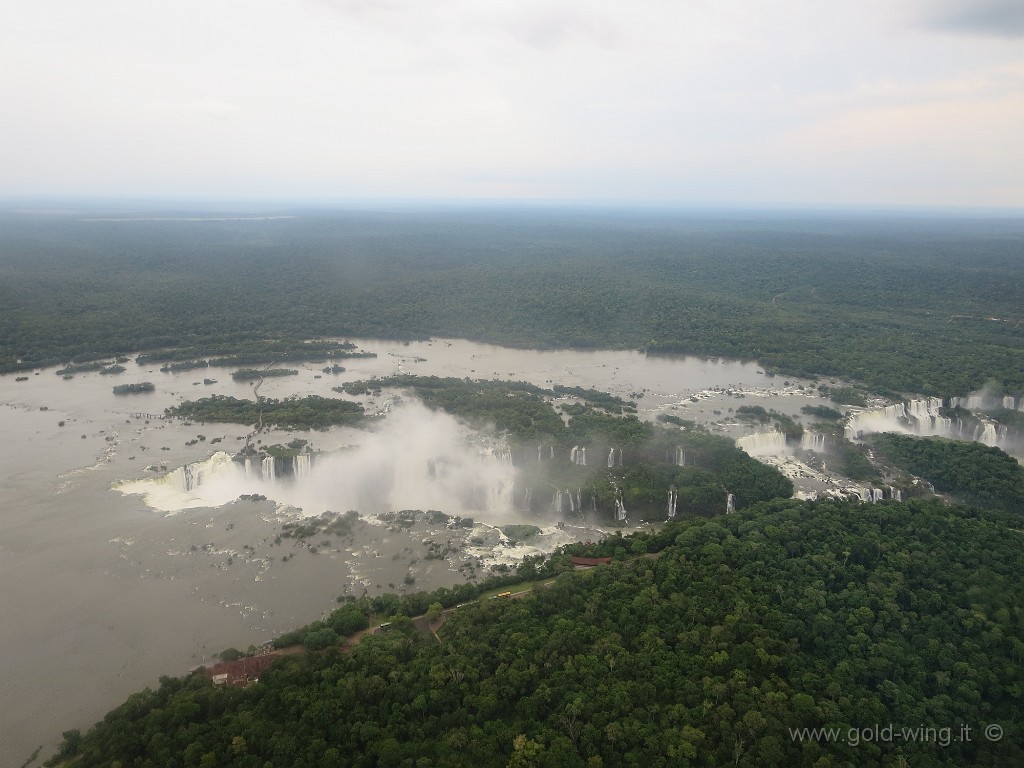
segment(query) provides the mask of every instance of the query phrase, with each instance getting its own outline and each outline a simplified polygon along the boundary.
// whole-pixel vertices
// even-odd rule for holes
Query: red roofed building
[[[612,562],[612,557],[593,558],[572,556],[571,560],[573,567],[593,567]]]
[[[261,656],[245,657],[236,661],[218,663],[206,669],[206,674],[212,678],[215,685],[228,685],[242,687],[258,680],[260,675],[280,656],[271,654],[259,655]]]

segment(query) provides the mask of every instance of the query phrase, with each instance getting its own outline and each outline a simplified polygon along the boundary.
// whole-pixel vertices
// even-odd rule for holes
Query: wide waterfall
[[[786,435],[780,432],[774,431],[766,431],[744,436],[736,440],[736,446],[752,456],[762,456],[779,454],[787,451]]]
[[[302,479],[308,477],[311,472],[312,463],[310,454],[299,454],[294,457],[293,462],[293,475],[296,480]]]
[[[274,457],[268,456],[261,461],[261,476],[264,481],[271,482],[276,479],[276,465]]]
[[[570,462],[579,466],[586,466],[586,447],[574,446],[570,452]]]
[[[849,439],[856,439],[865,434],[881,432],[895,432],[924,436],[938,436],[956,439],[977,441],[992,446],[1004,444],[1007,437],[1007,428],[984,417],[954,418],[942,414],[943,401],[939,398],[924,398],[854,413],[849,419],[845,428],[845,436]],[[971,395],[966,397],[952,398],[952,404],[962,407],[969,404],[977,406],[985,403],[982,395]]]

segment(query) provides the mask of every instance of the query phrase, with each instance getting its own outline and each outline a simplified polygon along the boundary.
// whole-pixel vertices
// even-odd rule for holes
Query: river
[[[235,452],[247,428],[229,425],[195,425],[136,416],[162,413],[167,406],[215,393],[251,398],[252,382],[233,382],[228,368],[162,374],[158,365],[128,364],[124,374],[79,373],[67,380],[49,370],[0,376],[2,532],[0,536],[0,676],[5,704],[0,715],[0,765],[20,765],[41,745],[41,758],[51,755],[65,729],[85,729],[134,691],[157,684],[158,676],[181,674],[230,646],[244,648],[320,617],[334,606],[337,595],[400,591],[405,574],[415,574],[415,589],[431,589],[467,578],[452,562],[423,560],[423,538],[444,533],[418,524],[411,531],[363,521],[346,543],[336,542],[314,554],[288,540],[274,544],[283,523],[304,513],[269,502],[235,502],[214,508],[199,506],[169,514],[147,505],[143,495],[118,493],[111,487],[208,458],[218,449]],[[681,356],[650,357],[635,351],[538,351],[443,339],[405,343],[354,338],[356,345],[379,356],[344,361],[345,374],[322,374],[323,363],[286,364],[300,375],[266,379],[259,394],[276,398],[313,393],[338,397],[329,389],[345,381],[404,372],[425,375],[523,380],[536,384],[590,387],[639,401],[641,419],[668,412],[689,419],[717,422],[732,404],[762,404],[796,416],[801,405],[822,403],[809,382],[768,376],[755,363]],[[348,428],[303,435],[328,452],[366,441],[366,433]],[[487,564],[516,553],[490,537],[478,560]],[[113,384],[153,381],[153,393],[114,397]],[[261,436],[265,443],[286,442],[296,434],[273,430]],[[548,538],[551,547],[570,534]]]

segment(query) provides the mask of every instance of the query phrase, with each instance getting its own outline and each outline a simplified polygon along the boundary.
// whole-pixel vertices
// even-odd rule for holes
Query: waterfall
[[[727,493],[726,506],[726,514],[731,514],[735,512],[735,501],[734,494],[730,493]]]
[[[524,495],[523,510],[527,512],[531,512],[531,491],[529,487],[526,487]]]
[[[261,463],[261,473],[263,481],[274,481],[276,477],[275,466],[275,459],[271,456],[266,456]]]
[[[251,477],[252,473],[253,465],[252,459],[246,456],[244,464],[245,472],[245,476],[247,479]]]
[[[622,500],[620,496],[617,496],[615,500],[616,508],[616,520],[624,522],[627,518],[627,512],[625,508]]]
[[[668,494],[668,505],[667,516],[669,520],[675,518],[677,511],[677,490],[675,485],[671,485]]]
[[[563,499],[563,495],[561,491],[556,488],[553,495],[551,509],[552,514],[559,515],[562,513]]]
[[[1015,398],[1012,396],[1004,396],[1002,399],[1002,408],[1009,410],[1015,410],[1016,408]]]
[[[825,435],[805,430],[801,436],[801,441],[800,446],[802,450],[822,452],[825,446]]]
[[[890,495],[890,499],[900,502],[902,502],[902,492],[894,487],[890,486],[889,489]]]
[[[981,434],[978,441],[990,446],[996,446],[999,441],[999,434],[996,426],[993,422],[986,421],[981,428]]]
[[[554,445],[550,446],[550,454],[549,458],[553,460],[555,458],[554,451]]]
[[[980,440],[986,434],[983,426],[965,429],[964,421],[941,415],[942,402],[941,398],[925,398],[863,411],[852,415],[845,428],[845,436],[849,439],[856,439],[865,434],[881,432],[895,432],[925,436],[939,436],[957,439]],[[950,402],[954,407],[961,406],[965,403],[980,404],[981,396],[972,395],[967,397],[953,397]],[[987,438],[998,440],[999,436],[989,432]]]
[[[208,459],[204,461],[191,463],[177,468],[167,474],[162,481],[184,492],[190,492],[201,486],[215,476],[223,476],[238,473],[239,469],[231,456],[224,452],[216,452]]]
[[[742,437],[736,440],[736,446],[752,456],[777,454],[787,451],[786,437],[783,433],[774,431],[756,433]]]
[[[293,475],[296,480],[302,479],[308,477],[311,471],[311,458],[309,454],[299,454],[294,457],[293,462]]]
[[[686,467],[686,451],[680,447],[675,447],[675,455],[674,462],[677,466],[682,467]]]
[[[570,452],[570,462],[574,465],[578,463],[579,446],[574,446]]]
[[[612,469],[615,465],[615,448],[611,446],[609,453],[607,461],[607,467]]]
[[[537,457],[538,463],[542,462],[542,445],[538,445],[537,453]]]
[[[183,491],[189,492],[197,486],[196,478],[193,472],[193,464],[188,464],[176,469],[172,474]]]

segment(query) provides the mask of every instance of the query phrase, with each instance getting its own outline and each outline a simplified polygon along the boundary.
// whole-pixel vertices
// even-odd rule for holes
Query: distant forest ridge
[[[397,338],[460,337],[515,346],[628,348],[752,359],[784,374],[842,376],[874,389],[942,396],[963,394],[994,380],[1013,393],[1024,393],[1024,280],[1024,218],[968,219],[799,216],[707,218],[668,212],[543,210],[480,211],[301,213],[296,218],[204,221],[170,220],[109,221],[7,214],[0,217],[0,372],[165,347],[256,339],[343,336]]]

